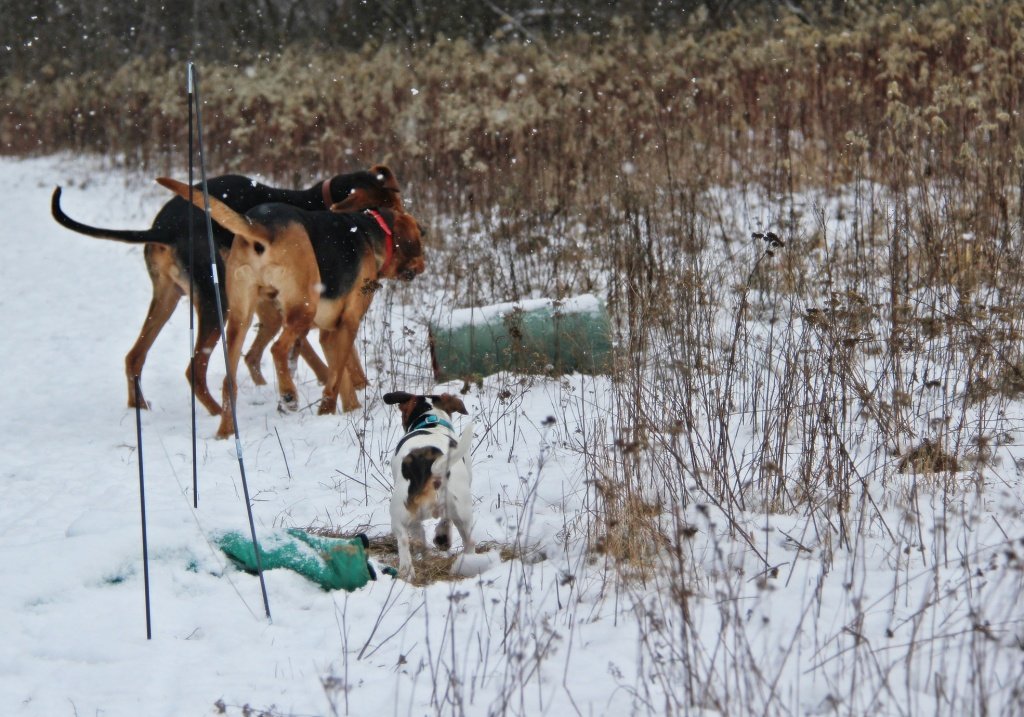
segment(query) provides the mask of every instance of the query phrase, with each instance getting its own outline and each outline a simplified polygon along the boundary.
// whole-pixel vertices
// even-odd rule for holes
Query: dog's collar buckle
[[[454,427],[447,421],[434,414],[426,414],[419,419],[409,430],[410,433],[417,430],[439,426],[446,428],[454,432]]]

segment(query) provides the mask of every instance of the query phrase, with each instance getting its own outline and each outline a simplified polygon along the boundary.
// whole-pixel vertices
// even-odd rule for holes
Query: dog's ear
[[[385,404],[390,405],[405,403],[407,401],[415,397],[415,395],[405,392],[391,392],[384,395],[383,398]]]
[[[371,167],[369,171],[374,174],[385,188],[395,192],[400,192],[400,187],[392,171],[386,165],[378,164]]]
[[[394,260],[386,271],[380,275],[386,278],[398,278],[404,280],[410,280],[424,272],[426,267],[421,236],[418,223],[412,216],[401,212],[395,212],[384,216],[392,221],[395,256]]]
[[[468,412],[462,400],[457,397],[447,393],[437,396],[432,396],[431,398],[434,405],[450,414],[457,412],[468,416]]]

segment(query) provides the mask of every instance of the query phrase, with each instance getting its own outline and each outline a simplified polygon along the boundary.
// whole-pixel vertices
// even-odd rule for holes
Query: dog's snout
[[[399,273],[398,275],[401,280],[410,281],[425,270],[425,263],[421,257],[416,260],[405,265]]]

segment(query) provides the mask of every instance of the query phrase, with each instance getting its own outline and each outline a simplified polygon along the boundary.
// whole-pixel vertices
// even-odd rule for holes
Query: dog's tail
[[[447,476],[451,466],[456,464],[465,457],[471,447],[473,435],[474,425],[472,420],[464,430],[457,443],[447,454],[443,455],[436,459],[432,466],[432,474],[439,476]]]
[[[174,246],[175,242],[175,237],[166,232],[155,229],[143,230],[121,230],[102,228],[90,226],[77,221],[65,214],[60,205],[60,200],[62,193],[62,188],[58,186],[53,193],[51,203],[51,213],[55,220],[61,225],[68,229],[90,237],[108,239],[130,243],[156,243]]]
[[[252,223],[248,218],[232,209],[214,196],[209,196],[210,213],[213,220],[226,229],[251,241],[265,244],[269,242],[270,234],[268,230],[261,225]],[[192,203],[201,210],[205,210],[203,193],[190,188],[188,184],[166,177],[160,177],[155,181],[187,200],[191,199]]]

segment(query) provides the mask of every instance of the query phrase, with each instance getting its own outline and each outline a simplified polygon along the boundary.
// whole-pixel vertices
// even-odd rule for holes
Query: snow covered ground
[[[479,558],[481,575],[418,587],[384,576],[353,594],[326,592],[288,570],[265,573],[272,620],[265,618],[258,580],[234,568],[209,540],[222,529],[248,530],[234,442],[213,440],[217,418],[198,413],[199,508],[193,510],[189,395],[183,375],[188,356],[188,314],[183,303],[149,355],[142,382],[152,410],[142,414],[154,636],[146,640],[135,413],[125,407],[124,355],[136,338],[151,294],[140,247],[87,238],[62,229],[48,216],[51,189],[64,185],[63,207],[76,220],[116,228],[145,227],[168,195],[149,179],[66,157],[0,161],[5,251],[0,262],[3,390],[0,394],[0,715],[657,714],[744,714],[759,704],[765,714],[968,714],[987,695],[987,708],[1011,716],[1024,704],[1024,609],[1019,604],[1024,534],[1018,461],[1024,458],[1012,430],[983,487],[951,502],[904,477],[862,491],[846,545],[805,515],[744,514],[742,539],[713,509],[693,505],[685,518],[697,531],[686,568],[688,600],[680,600],[668,571],[645,582],[619,583],[601,557],[585,551],[594,498],[589,447],[611,442],[612,387],[605,378],[573,376],[557,380],[499,375],[463,396],[476,425],[474,488],[477,540],[528,547],[526,559]],[[300,366],[303,411],[278,414],[274,387],[241,381],[239,411],[244,459],[258,535],[292,526],[388,534],[389,454],[401,433],[399,415],[379,398],[387,391],[460,390],[432,383],[423,321],[450,308],[443,293],[420,297],[414,283],[381,291],[362,333],[360,348],[371,383],[355,413],[321,418],[308,408],[320,393],[308,370]],[[217,393],[223,376],[218,345],[209,380]]]
[[[50,193],[57,184],[64,186],[63,208],[75,219],[113,228],[144,228],[169,195],[152,181],[61,157],[0,163],[0,185],[11,250],[3,264],[0,313],[3,317],[2,478],[6,496],[0,506],[0,625],[0,714],[198,715],[215,712],[218,702],[232,714],[246,704],[283,714],[407,714],[454,699],[444,665],[454,646],[461,701],[490,705],[503,681],[502,641],[512,622],[559,616],[559,575],[578,555],[549,551],[545,562],[497,564],[479,578],[418,588],[385,577],[352,595],[329,593],[287,570],[266,573],[272,621],[266,620],[257,579],[233,569],[208,538],[223,529],[248,529],[233,441],[214,441],[215,418],[199,413],[199,510],[193,510],[189,394],[183,374],[188,358],[188,315],[183,302],[150,353],[142,384],[152,408],[143,418],[153,638],[146,641],[135,413],[126,408],[123,357],[136,338],[151,294],[140,247],[87,238],[61,229],[49,216]],[[321,418],[308,408],[295,416],[278,414],[274,389],[243,381],[239,410],[245,463],[258,534],[283,527],[325,527],[388,534],[389,454],[402,432],[398,411],[379,400],[387,390],[434,391],[422,321],[415,322],[386,290],[375,302],[377,318],[389,312],[396,345],[381,347],[381,328],[367,328],[361,349],[372,383],[357,414]],[[477,428],[475,484],[478,540],[508,542],[521,525],[524,544],[551,544],[579,505],[584,477],[554,445],[562,428],[542,425],[549,415],[564,415],[566,401],[598,402],[598,380],[577,376],[569,399],[558,382],[539,382],[499,400],[493,385],[465,396]],[[587,683],[572,690],[588,711],[603,712],[615,690],[583,660],[575,660]],[[601,630],[598,644],[628,654],[636,635]],[[546,706],[566,699],[560,678],[531,698]],[[318,398],[319,388],[302,365],[305,405]],[[215,354],[210,382],[218,396],[223,363]],[[612,608],[595,604],[586,608],[595,620]],[[380,378],[383,364],[388,377],[402,376],[402,385]]]

